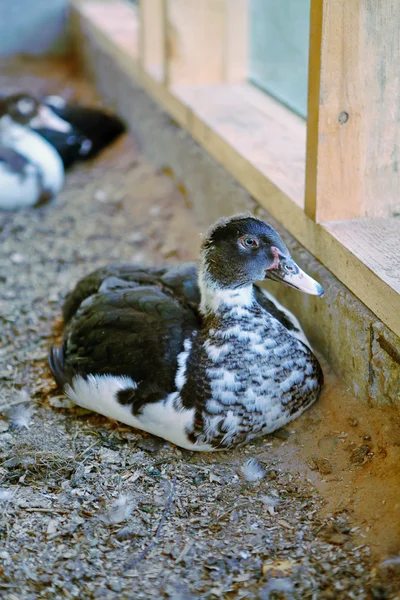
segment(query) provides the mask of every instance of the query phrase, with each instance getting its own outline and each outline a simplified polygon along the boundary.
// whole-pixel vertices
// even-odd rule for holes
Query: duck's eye
[[[241,240],[242,245],[246,248],[256,248],[260,245],[259,244],[258,240],[252,237],[248,236],[244,236]]]
[[[28,98],[23,98],[17,102],[17,109],[21,114],[22,115],[29,115],[29,114],[34,112],[35,105],[34,104],[33,100],[32,100]]]

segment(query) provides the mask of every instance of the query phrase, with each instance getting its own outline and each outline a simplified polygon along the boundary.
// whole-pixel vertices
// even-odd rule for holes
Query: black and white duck
[[[274,431],[300,415],[317,400],[323,383],[322,370],[296,318],[256,283],[269,278],[307,293],[322,296],[324,288],[297,266],[277,232],[263,221],[248,214],[219,220],[209,231],[202,244],[199,269],[193,262],[159,269],[125,265],[105,267],[86,276],[66,298],[63,308],[65,329],[61,346],[51,350],[49,361],[53,375],[70,399],[81,406],[163,438],[189,450],[209,451],[229,448]]]
[[[38,205],[50,200],[61,190],[64,179],[64,170],[62,162],[58,154],[52,146],[39,135],[30,129],[28,124],[33,122],[39,125],[51,123],[52,128],[58,127],[60,131],[64,130],[69,126],[49,110],[33,99],[16,95],[0,99],[0,210],[13,210]]]
[[[25,118],[25,124],[41,136],[56,149],[64,165],[64,169],[68,169],[75,163],[93,158],[125,132],[126,128],[123,122],[116,116],[97,108],[93,108],[67,103],[61,96],[47,96],[40,100],[28,93],[19,93],[3,97],[2,101],[10,104],[24,106],[35,105],[37,110],[30,119]]]

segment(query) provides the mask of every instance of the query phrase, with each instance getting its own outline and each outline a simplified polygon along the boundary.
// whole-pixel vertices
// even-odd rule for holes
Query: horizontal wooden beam
[[[304,120],[289,111],[278,102],[249,84],[216,84],[207,86],[172,86],[171,91],[190,111],[189,121],[185,125],[196,139],[200,138],[204,146],[205,130],[212,132],[208,149],[218,157],[218,151],[211,146],[218,136],[233,148],[240,148],[242,157],[248,164],[248,181],[254,176],[251,172],[253,166],[264,179],[263,184],[264,191],[270,181],[302,209],[304,205],[305,154],[306,128]]]

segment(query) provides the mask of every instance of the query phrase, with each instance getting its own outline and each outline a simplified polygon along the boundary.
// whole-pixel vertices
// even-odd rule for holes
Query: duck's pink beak
[[[324,294],[324,289],[318,282],[304,272],[291,258],[279,258],[279,261],[275,261],[271,268],[267,269],[266,272],[265,278],[280,282],[286,285],[294,288],[304,293],[315,295],[322,297]]]

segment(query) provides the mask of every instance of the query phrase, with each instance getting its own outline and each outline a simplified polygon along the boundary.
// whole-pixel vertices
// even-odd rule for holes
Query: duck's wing
[[[182,350],[184,342],[200,325],[195,313],[177,299],[156,286],[134,284],[123,287],[113,286],[112,279],[104,280],[98,291],[84,300],[66,327],[61,348],[52,350],[49,361],[52,372],[57,382],[63,387],[71,382],[75,376],[102,375],[111,375],[115,377],[128,377],[138,384],[155,382],[158,390],[169,393],[175,389],[175,377],[177,369],[177,357]]]
[[[9,147],[4,146],[0,145],[0,161],[10,172],[15,173],[21,176],[25,174],[26,167],[30,164],[26,157]]]
[[[278,302],[274,296],[258,285],[254,285],[255,295],[256,300],[259,304],[282,324],[289,332],[292,335],[302,342],[312,350],[311,346],[297,318],[286,308]]]
[[[65,325],[69,322],[83,301],[90,296],[98,292],[102,285],[104,289],[136,287],[140,286],[153,285],[164,291],[164,293],[174,296],[182,302],[186,304],[196,312],[200,302],[200,295],[197,283],[197,264],[188,262],[179,265],[160,268],[144,268],[137,265],[127,264],[110,265],[100,268],[81,279],[76,286],[66,297],[62,311]]]
[[[77,132],[70,132],[66,133],[47,128],[34,128],[32,129],[54,147],[60,156],[65,169],[70,168],[80,157],[80,151],[84,138]]]
[[[91,148],[80,156],[81,159],[86,159],[94,157],[103,149],[109,145],[125,132],[126,127],[120,118],[97,108],[84,107],[79,105],[70,104],[66,104],[62,107],[56,106],[50,102],[47,102],[53,111],[61,118],[68,122],[82,134],[92,142]]]

